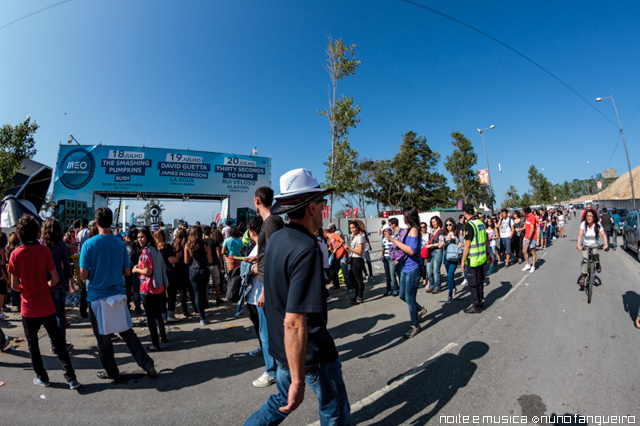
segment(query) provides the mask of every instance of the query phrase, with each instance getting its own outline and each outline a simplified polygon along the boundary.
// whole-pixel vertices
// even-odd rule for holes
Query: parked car
[[[618,232],[619,235],[622,235],[625,221],[629,212],[628,209],[624,208],[619,208],[621,209],[617,209],[618,214],[620,217],[620,224]]]
[[[640,260],[640,229],[638,228],[640,217],[640,212],[637,210],[633,210],[628,213],[623,230],[623,243],[626,250],[630,250],[635,251],[639,262]]]

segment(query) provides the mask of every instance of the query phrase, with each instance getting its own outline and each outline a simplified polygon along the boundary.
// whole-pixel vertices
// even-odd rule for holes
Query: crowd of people
[[[49,377],[43,365],[38,342],[38,330],[43,326],[49,337],[52,351],[60,359],[69,388],[80,388],[69,354],[74,345],[66,341],[66,301],[68,292],[81,292],[80,315],[90,320],[103,370],[97,373],[99,378],[117,383],[120,374],[114,355],[113,341],[123,339],[137,364],[153,379],[157,373],[149,353],[158,352],[169,339],[166,326],[196,314],[202,326],[207,326],[210,302],[220,306],[224,298],[237,304],[238,315],[246,309],[255,330],[258,346],[250,355],[263,357],[265,369],[252,384],[257,387],[277,386],[277,392],[245,423],[249,425],[278,424],[303,401],[305,383],[318,395],[321,424],[348,424],[350,413],[338,353],[327,329],[327,304],[333,300],[326,285],[338,290],[343,282],[354,306],[365,302],[365,281],[372,280],[371,242],[363,221],[356,219],[349,222],[349,235],[344,235],[333,223],[322,229],[322,211],[331,190],[321,189],[311,171],[297,168],[280,177],[281,194],[275,197],[272,188],[260,187],[253,197],[257,214],[242,231],[230,223],[190,227],[184,220],[172,234],[165,229],[133,228],[122,235],[113,232],[113,213],[105,207],[96,210],[93,222],[81,221],[65,231],[54,217],[40,225],[33,216],[24,215],[11,235],[0,234],[0,303],[7,312],[7,282],[11,288],[11,301],[21,315],[37,385],[50,386]],[[446,279],[448,294],[445,304],[452,303],[456,294],[456,270],[462,268],[462,285],[468,285],[473,303],[463,311],[469,314],[482,313],[485,276],[516,264],[524,264],[523,271],[536,271],[536,250],[546,249],[554,240],[565,237],[564,226],[576,209],[556,208],[533,210],[529,207],[486,217],[476,212],[473,205],[465,204],[458,220],[431,217],[429,223],[421,222],[417,208],[404,209],[401,221],[393,217],[378,230],[382,238],[380,258],[387,287],[384,296],[399,297],[408,307],[410,325],[404,336],[411,339],[420,332],[420,319],[428,312],[415,298],[421,286],[431,295],[440,293]],[[604,209],[601,216],[588,205],[581,224],[578,248],[604,242],[605,250],[616,225],[615,215]],[[144,315],[152,343],[145,348],[133,330],[131,315]],[[286,227],[281,215],[287,215]]]

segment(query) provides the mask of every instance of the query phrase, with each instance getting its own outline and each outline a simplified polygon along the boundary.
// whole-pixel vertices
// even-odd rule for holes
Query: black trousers
[[[183,263],[178,263],[173,267],[175,268],[177,285],[180,292],[180,300],[183,314],[188,314],[188,296],[190,297],[192,304],[193,309],[197,312],[197,307],[195,299],[195,294],[190,280],[189,273],[189,267]]]
[[[38,339],[38,332],[41,326],[44,326],[55,349],[58,357],[63,367],[65,379],[69,382],[76,379],[75,371],[72,366],[65,342],[62,338],[57,322],[56,315],[54,314],[46,317],[32,318],[23,317],[22,320],[26,338],[28,344],[32,365],[36,373],[38,378],[45,382],[49,381],[48,374],[44,367],[40,351]]]
[[[80,296],[81,296],[79,311],[81,315],[81,316],[86,317],[87,315],[88,304],[87,302],[87,298],[86,281],[81,287],[81,292]]]
[[[162,338],[166,337],[164,321],[162,315],[163,293],[159,294],[141,294],[141,296],[147,320],[150,335],[153,346],[159,348],[159,342],[158,329]]]
[[[350,280],[354,285],[355,289],[356,297],[363,299],[364,287],[363,276],[363,272],[365,264],[365,260],[362,258],[353,257],[350,272]]]
[[[252,321],[256,335],[260,344],[260,346],[262,346],[259,333],[260,324],[258,312],[258,308],[256,305],[252,305],[248,303],[246,305],[250,320]]]
[[[470,292],[472,296],[473,300],[473,305],[481,308],[483,307],[484,289],[484,280],[485,276],[484,269],[485,264],[474,268],[466,264],[465,269],[467,274],[467,278]]]
[[[89,313],[90,321],[94,335],[97,339],[99,356],[103,367],[108,377],[115,379],[119,378],[119,370],[115,360],[113,343],[110,335],[100,335],[95,314],[89,306]],[[147,371],[154,366],[154,363],[145,350],[135,332],[131,328],[123,332],[119,333],[125,342],[129,350],[136,362],[143,370]]]

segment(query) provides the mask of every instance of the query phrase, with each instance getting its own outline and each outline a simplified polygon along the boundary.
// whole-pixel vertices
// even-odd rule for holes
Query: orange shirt
[[[336,258],[344,258],[347,254],[346,250],[344,247],[344,241],[337,233],[329,234],[329,242],[332,249],[335,254]]]

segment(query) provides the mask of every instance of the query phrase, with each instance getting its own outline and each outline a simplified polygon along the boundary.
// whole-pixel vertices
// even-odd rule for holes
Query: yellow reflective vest
[[[467,258],[468,264],[472,267],[478,267],[484,265],[487,260],[486,246],[487,242],[487,235],[484,223],[478,219],[473,219],[468,222],[474,229],[474,237],[471,242],[469,253]]]

